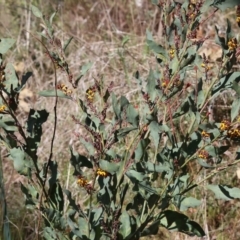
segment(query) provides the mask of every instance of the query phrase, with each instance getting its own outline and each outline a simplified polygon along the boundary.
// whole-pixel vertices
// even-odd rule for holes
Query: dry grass
[[[160,15],[155,7],[147,0],[138,1],[139,7],[135,1],[123,0],[107,0],[91,1],[84,0],[80,1],[70,0],[59,4],[59,13],[55,22],[55,34],[62,42],[70,37],[74,37],[66,56],[73,75],[77,76],[79,72],[79,67],[88,62],[92,62],[93,66],[87,74],[81,81],[75,95],[83,99],[86,89],[94,83],[94,79],[103,79],[106,85],[113,81],[115,92],[125,95],[133,101],[138,101],[137,97],[131,98],[137,90],[133,76],[137,69],[144,78],[150,69],[156,66],[155,60],[148,51],[145,45],[145,34],[146,28],[153,32],[157,38],[161,39]],[[50,112],[49,121],[44,126],[43,140],[39,148],[39,157],[43,162],[49,157],[51,136],[53,125],[53,113],[54,101],[50,98],[38,97],[37,92],[44,89],[51,89],[54,85],[54,76],[50,60],[48,59],[40,42],[36,41],[37,36],[36,32],[44,30],[39,21],[29,12],[29,3],[36,4],[48,17],[57,5],[49,1],[26,1],[0,0],[0,18],[1,22],[0,35],[4,37],[11,37],[17,39],[16,48],[14,48],[7,59],[16,65],[20,63],[22,67],[18,69],[20,75],[27,71],[32,71],[33,75],[27,86],[31,98],[28,102],[29,106],[38,109],[46,109]],[[75,190],[77,200],[81,201],[83,192],[79,192],[76,185],[69,176],[69,155],[68,144],[73,144],[77,150],[83,151],[74,134],[80,130],[72,121],[71,115],[79,116],[79,110],[77,105],[74,101],[59,100],[57,135],[54,146],[54,159],[58,161],[63,185]],[[201,223],[209,232],[210,240],[238,239],[239,225],[237,220],[240,216],[236,211],[239,202],[224,203],[210,198],[207,203],[203,203],[201,211],[192,210],[191,214],[192,218]],[[31,218],[38,218],[31,213],[27,213],[23,206],[23,198],[19,190],[19,182],[23,180],[13,170],[11,163],[4,157],[4,174],[7,199],[14,235],[13,239],[35,239],[35,225]],[[205,23],[200,35],[213,37],[214,21],[220,26],[224,26],[224,19],[218,16]],[[178,240],[194,239],[178,233],[171,234],[160,228],[158,236],[146,239],[174,239]],[[214,182],[223,182],[227,179],[230,183],[234,180],[237,186],[239,181],[236,177],[235,168],[231,172],[225,173],[221,178],[213,179]],[[69,84],[66,74],[58,71],[58,82]],[[27,115],[23,109],[19,111],[22,123],[26,120]],[[196,192],[196,197],[205,199],[206,193],[203,188],[202,192]],[[130,37],[124,48],[122,42],[125,37]],[[232,11],[228,11],[227,16],[231,18]],[[1,154],[6,154],[3,148]]]

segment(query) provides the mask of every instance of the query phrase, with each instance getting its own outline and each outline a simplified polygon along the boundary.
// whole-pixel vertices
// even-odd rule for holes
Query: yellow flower
[[[236,20],[237,23],[240,23],[240,17],[237,17]]]
[[[88,182],[84,177],[80,176],[77,181],[77,184],[82,187],[86,187],[88,184]]]
[[[220,123],[220,127],[219,127],[221,131],[229,130],[230,128],[230,122],[226,120],[224,120]]]
[[[201,133],[202,137],[207,138],[211,137],[210,136],[210,134],[205,131],[201,131],[203,132]]]
[[[233,38],[229,40],[227,44],[230,51],[234,51],[237,47],[237,42],[236,38]]]
[[[201,150],[200,152],[199,150],[198,157],[203,159],[207,159],[209,156],[208,152],[205,150]]]
[[[175,51],[172,47],[169,51],[169,54],[171,58],[173,58],[175,54]]]
[[[71,95],[73,91],[69,89],[68,88],[65,84],[59,84],[58,86],[57,84],[57,89],[61,90],[65,95],[71,96]]]
[[[201,65],[202,69],[203,67],[206,71],[210,70],[210,67],[207,65],[203,63]]]
[[[6,110],[6,106],[5,105],[1,105],[3,106],[0,106],[0,113],[5,111]]]
[[[86,93],[86,97],[88,101],[92,102],[94,98],[95,94],[95,89],[96,88],[92,87],[88,89],[87,89]]]
[[[240,138],[240,129],[236,129],[238,128],[234,129],[230,129],[227,134],[229,138],[233,139],[237,139]]]
[[[107,177],[108,176],[108,172],[105,171],[99,168],[98,168],[96,173],[98,176]]]

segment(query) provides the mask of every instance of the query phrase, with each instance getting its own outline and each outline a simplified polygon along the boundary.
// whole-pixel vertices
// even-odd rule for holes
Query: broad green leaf
[[[135,161],[139,161],[143,159],[146,159],[148,155],[147,156],[147,152],[146,150],[149,145],[150,141],[149,139],[142,139],[138,144],[136,149],[135,152]]]
[[[195,222],[190,220],[187,216],[181,213],[175,211],[169,210],[167,210],[163,212],[160,217],[160,225],[161,225],[166,228],[170,231],[177,231],[182,232],[190,236],[196,236],[201,237],[205,236],[205,234],[203,230],[199,224]]]
[[[191,208],[198,207],[201,203],[201,201],[195,198],[191,197],[186,197],[178,196],[180,197],[177,202],[178,202],[178,206],[180,210],[181,211],[185,211],[189,208]]]
[[[40,18],[44,17],[43,16],[42,12],[35,6],[33,5],[31,6],[32,12],[36,17]]]
[[[239,5],[239,0],[214,0],[213,4],[212,5],[218,8],[222,11],[224,11],[228,8],[233,8],[238,5]]]
[[[143,164],[147,171],[152,172],[159,172],[157,173],[167,172],[171,171],[172,173],[172,170],[169,165],[155,164],[152,163],[148,161],[149,162],[144,162]]]
[[[240,97],[237,97],[233,102],[231,108],[231,121],[233,122],[236,117],[237,116],[238,116],[240,108]]]
[[[10,38],[1,38],[0,41],[0,54],[4,54],[12,47],[15,42],[15,40]]]
[[[122,47],[124,47],[130,39],[128,35],[124,36],[124,37],[121,43]]]
[[[240,72],[231,72],[220,79],[217,84],[214,85],[212,89],[212,95],[213,95],[221,90],[222,91],[227,88],[228,88],[232,87],[233,81],[239,82],[240,80]]]
[[[240,87],[238,83],[236,82],[238,81],[234,81],[233,80],[232,87],[235,91],[236,92],[238,97],[240,97]]]
[[[154,74],[154,72],[151,68],[147,79],[147,93],[151,101],[154,101],[157,95],[156,86],[156,82]]]
[[[80,142],[83,144],[87,151],[89,156],[93,156],[95,152],[95,149],[92,143],[91,142],[87,142],[85,139],[81,138],[80,137]]]
[[[100,168],[109,173],[112,174],[116,173],[119,169],[120,167],[120,163],[111,162],[104,160],[100,160],[99,163]]]
[[[117,138],[119,139],[123,138],[128,134],[134,130],[136,130],[139,128],[135,127],[125,127],[127,128],[123,128],[116,131],[117,133]]]
[[[85,64],[81,67],[81,74],[84,75],[86,74],[88,70],[92,67],[93,63],[91,62],[89,62]]]
[[[134,181],[140,182],[144,180],[145,178],[146,180],[146,177],[144,173],[138,172],[134,170],[129,170],[124,174],[127,174],[125,175],[131,179],[131,181],[136,182]]]
[[[39,195],[37,190],[32,185],[28,184],[26,188],[21,182],[21,190],[25,196],[25,204],[27,208],[31,209],[35,209],[38,201]]]
[[[56,231],[53,229],[49,227],[45,227],[43,230],[43,237],[47,240],[57,240],[59,239],[56,234]]]
[[[205,168],[214,168],[214,166],[212,166],[206,163],[206,161],[204,159],[198,158],[198,162],[200,165],[201,166]]]
[[[10,131],[15,132],[13,131],[18,131],[18,127],[16,127],[15,121],[11,118],[10,118],[7,116],[0,116],[0,128],[4,128],[6,131]]]
[[[103,213],[103,209],[104,208],[100,207],[96,209],[94,209],[93,208],[92,213],[94,216],[92,220],[92,222],[95,226],[98,225],[101,219]]]
[[[14,67],[11,63],[7,63],[7,64],[4,71],[5,72],[5,76],[6,80],[4,82],[5,88],[9,94],[11,91],[11,87],[14,91],[15,90],[18,88],[19,84],[18,80]]]
[[[150,33],[147,29],[146,33],[147,37],[147,44],[152,51],[157,54],[159,55],[157,56],[161,56],[161,58],[165,61],[167,58],[166,50],[160,45],[157,44],[154,40],[152,36],[151,31]]]
[[[33,164],[30,159],[31,158],[27,156],[24,151],[19,148],[14,148],[10,150],[10,156],[13,161],[14,166],[15,170],[21,174],[22,175],[30,177],[31,175],[31,169]]]
[[[154,144],[156,150],[158,147],[160,138],[159,134],[160,132],[159,125],[156,121],[152,121],[149,126],[150,131],[150,135]]]
[[[3,238],[7,240],[11,240],[11,236],[10,225],[8,220],[9,218],[7,208],[7,203],[5,193],[5,188],[4,184],[3,171],[1,155],[0,156],[0,199],[1,209],[1,220],[3,220],[2,225],[3,235],[2,233]]]
[[[43,90],[45,91],[41,91],[38,93],[40,96],[49,97],[56,97],[56,95],[61,98],[73,99],[71,97],[63,93],[62,91],[58,90],[57,91],[53,90]]]
[[[115,114],[117,120],[121,119],[120,118],[120,112],[121,114],[120,110],[120,107],[118,103],[116,95],[113,93],[112,94],[112,104],[113,110]]]
[[[79,217],[78,221],[79,231],[81,232],[81,236],[79,237],[82,237],[84,240],[88,235],[89,229],[88,225],[89,227],[87,220],[85,218]]]
[[[121,224],[119,229],[119,233],[122,235],[123,239],[126,239],[131,233],[131,226],[130,217],[128,213],[126,212],[128,211],[123,211],[120,217],[120,222]]]
[[[207,188],[212,191],[217,199],[228,200],[226,201],[238,198],[240,198],[240,189],[235,187],[230,187],[223,185],[208,185]]]
[[[133,104],[129,104],[127,107],[126,113],[127,117],[127,121],[135,127],[138,127],[139,123],[139,115],[135,108],[131,105]]]

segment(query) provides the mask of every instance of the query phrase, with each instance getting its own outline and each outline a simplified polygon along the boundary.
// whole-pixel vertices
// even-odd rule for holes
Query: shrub
[[[223,161],[223,155],[229,148],[232,142],[240,140],[239,113],[240,102],[239,98],[240,90],[238,83],[240,79],[240,72],[233,71],[233,66],[236,62],[239,53],[238,42],[231,28],[231,23],[227,20],[227,28],[225,37],[220,35],[216,26],[216,43],[222,47],[222,56],[219,65],[211,65],[205,55],[201,56],[197,52],[206,39],[196,39],[197,30],[204,21],[203,14],[211,8],[224,10],[228,7],[234,7],[238,1],[187,1],[183,3],[152,0],[159,7],[162,15],[161,21],[164,38],[160,44],[147,30],[147,45],[156,57],[159,67],[150,70],[147,79],[143,79],[137,71],[134,77],[140,92],[132,98],[137,98],[139,103],[134,105],[124,96],[116,96],[113,90],[114,82],[109,84],[96,80],[83,96],[74,96],[73,89],[78,87],[78,83],[91,66],[91,64],[84,65],[78,78],[72,75],[64,53],[71,39],[62,46],[61,41],[55,38],[52,23],[56,12],[48,20],[37,7],[32,6],[32,13],[45,24],[46,31],[42,36],[50,45],[34,36],[42,45],[53,64],[55,75],[55,88],[39,92],[40,96],[53,98],[55,102],[54,113],[54,126],[51,143],[51,152],[46,162],[40,161],[37,152],[39,144],[44,137],[42,127],[48,119],[49,113],[45,110],[30,110],[25,128],[20,123],[15,112],[18,106],[18,97],[32,73],[27,73],[19,80],[11,63],[4,64],[2,57],[14,43],[13,39],[2,38],[0,44],[1,61],[0,74],[0,113],[1,141],[7,148],[15,169],[28,180],[26,184],[21,183],[21,189],[26,199],[26,206],[41,214],[44,221],[44,228],[37,231],[46,239],[137,239],[158,233],[160,227],[194,236],[203,237],[205,233],[202,227],[183,213],[190,208],[196,208],[201,204],[201,200],[191,196],[192,190],[200,187],[215,175],[220,174],[240,162],[238,151],[234,160],[229,162]],[[70,189],[64,189],[59,179],[58,163],[53,158],[53,148],[56,133],[58,98],[65,98],[78,103],[81,118],[72,115],[72,120],[82,128],[84,133],[77,136],[86,150],[86,155],[80,154],[70,147],[71,156],[70,161],[74,170],[73,175],[79,187],[83,189],[87,197],[84,203],[77,204]],[[216,123],[210,107],[214,100],[225,89],[232,89],[235,93],[231,110],[231,120],[224,119]],[[217,199],[229,200],[240,197],[240,189],[226,185],[207,184],[207,189],[213,192]],[[11,239],[10,234],[4,191],[1,195],[4,208],[4,224],[3,239]],[[67,74],[71,89],[58,81],[58,69]],[[203,171],[206,175],[199,180],[196,176],[201,176]],[[238,7],[236,21],[239,23]]]

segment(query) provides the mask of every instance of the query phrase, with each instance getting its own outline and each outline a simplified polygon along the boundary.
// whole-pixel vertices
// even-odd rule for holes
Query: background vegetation
[[[27,119],[29,108],[46,109],[51,113],[48,119],[48,124],[43,126],[43,132],[48,134],[53,128],[54,124],[52,110],[55,102],[50,98],[39,97],[36,93],[42,90],[50,88],[54,85],[54,73],[50,61],[46,56],[43,47],[35,38],[37,32],[44,31],[40,21],[30,12],[30,5],[34,4],[45,14],[50,16],[53,11],[58,9],[58,13],[54,23],[55,35],[63,42],[72,37],[74,37],[67,51],[66,56],[73,75],[79,75],[79,69],[86,64],[92,63],[91,68],[81,80],[75,93],[81,97],[96,79],[101,79],[107,85],[114,81],[113,91],[117,94],[125,95],[135,105],[139,105],[138,99],[133,97],[138,89],[134,77],[137,70],[145,78],[148,74],[150,69],[158,65],[146,44],[146,28],[160,41],[163,36],[163,30],[160,23],[161,13],[149,0],[135,1],[122,0],[76,1],[72,0],[66,1],[22,1],[0,0],[0,36],[17,39],[15,46],[8,54],[7,59],[13,63],[20,77],[27,71],[32,71],[33,75],[27,84],[25,91],[21,94],[18,115],[20,120],[23,124]],[[72,119],[71,115],[75,115],[78,109],[75,103],[61,98],[58,110],[58,123],[54,148],[54,156],[59,165],[60,178],[66,188],[71,188],[78,202],[84,202],[86,193],[80,189],[72,175],[72,170],[69,163],[70,155],[68,147],[70,143],[79,153],[85,154],[85,150],[78,141],[80,126]],[[195,192],[197,198],[206,199],[198,210],[192,208],[188,209],[188,216],[202,225],[204,229],[208,229],[209,239],[240,239],[239,232],[239,214],[237,210],[240,202],[236,199],[229,202],[214,199],[209,192]],[[11,163],[7,158],[5,148],[1,146],[1,155],[3,159],[4,178],[5,190],[13,239],[36,239],[36,232],[39,216],[24,208],[24,198],[20,190],[20,182],[26,181],[15,172]],[[226,32],[226,18],[231,19],[233,31],[239,32],[235,19],[235,8],[220,13],[209,12],[210,17],[198,31],[196,38],[209,37],[205,44],[199,51],[206,54],[210,63],[214,64],[220,56],[219,51],[220,47],[214,43],[215,33],[214,27],[216,23],[222,34]],[[225,97],[219,99],[214,105],[215,116],[220,119],[225,118],[230,119],[229,112],[232,99]],[[228,171],[214,177],[211,181],[238,186],[237,165]],[[39,159],[45,160],[49,157],[51,136],[45,137],[38,149]],[[170,233],[161,229],[158,235],[150,238],[161,239],[188,239],[188,236],[178,233]],[[68,84],[67,76],[63,71],[58,78],[61,83]],[[232,158],[237,146],[233,145],[229,150],[227,158]],[[194,164],[190,171],[196,171]],[[234,67],[238,69],[238,61]],[[220,114],[216,111],[221,108]],[[196,174],[196,178],[200,176]]]

